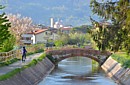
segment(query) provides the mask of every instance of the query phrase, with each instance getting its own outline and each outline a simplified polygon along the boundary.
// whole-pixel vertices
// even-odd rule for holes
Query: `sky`
[[[90,0],[0,0],[0,2],[4,4],[6,7],[3,11],[7,13],[17,14],[21,14],[21,16],[30,17],[32,18],[33,22],[37,24],[50,25],[50,18],[53,17],[56,22],[59,18],[60,19],[63,21],[64,25],[70,25],[75,26],[86,25],[91,24],[90,20],[90,16],[91,16],[96,19],[98,19],[98,17],[92,14],[91,10],[89,6],[90,2]]]

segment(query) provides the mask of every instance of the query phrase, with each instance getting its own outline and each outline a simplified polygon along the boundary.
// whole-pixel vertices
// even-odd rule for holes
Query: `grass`
[[[11,64],[20,60],[20,59],[15,58],[4,62],[0,62],[0,67],[7,66]]]
[[[10,78],[20,72],[27,68],[32,67],[30,66],[35,66],[38,62],[43,60],[46,56],[46,54],[42,54],[38,59],[33,59],[30,63],[26,65],[21,68],[17,68],[13,70],[12,71],[7,73],[8,74],[0,75],[0,81],[7,80],[9,78]]]
[[[121,63],[122,66],[126,68],[130,68],[130,55],[126,55],[128,54],[125,52],[118,52],[114,54],[112,54],[112,58],[116,60],[117,62]]]
[[[99,63],[93,60],[92,61],[92,72],[95,73],[93,72],[97,71],[99,64]]]
[[[13,70],[10,72],[6,74],[0,76],[0,81],[5,80],[13,76],[17,73],[21,71],[21,70],[22,69],[18,68],[14,70]]]

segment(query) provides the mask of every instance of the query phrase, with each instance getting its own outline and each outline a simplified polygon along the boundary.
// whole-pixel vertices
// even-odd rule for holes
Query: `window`
[[[31,37],[27,37],[26,40],[31,40]]]

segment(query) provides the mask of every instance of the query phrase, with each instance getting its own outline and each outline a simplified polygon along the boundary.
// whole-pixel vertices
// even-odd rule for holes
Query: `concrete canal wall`
[[[130,85],[130,69],[128,68],[126,69],[122,67],[121,66],[118,62],[113,59],[111,58],[113,57],[109,57],[102,66],[101,66],[103,70],[107,73],[108,76],[112,78],[115,82],[120,83],[122,85]]]
[[[54,68],[54,64],[47,58],[43,59],[43,61],[39,62],[38,63],[36,66],[31,66],[33,67],[28,68],[12,77],[6,80],[2,81],[0,81],[0,85],[37,85],[41,80],[42,82],[42,79],[46,77]]]

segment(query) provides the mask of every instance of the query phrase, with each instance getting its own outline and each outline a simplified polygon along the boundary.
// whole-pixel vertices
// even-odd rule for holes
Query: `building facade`
[[[27,45],[34,44],[43,43],[47,43],[47,41],[51,39],[52,40],[53,40],[57,39],[58,35],[55,33],[47,29],[38,29],[40,30],[36,30],[22,35],[21,37],[21,41],[22,43]]]

